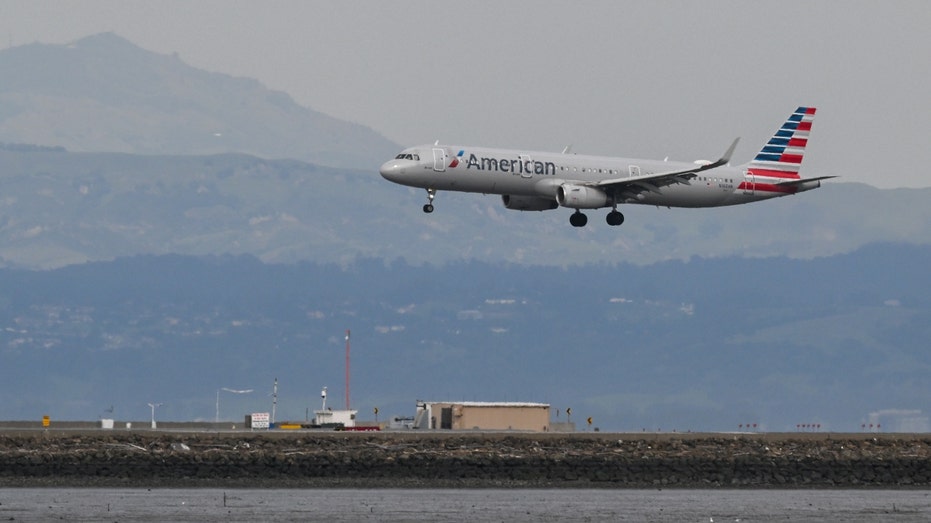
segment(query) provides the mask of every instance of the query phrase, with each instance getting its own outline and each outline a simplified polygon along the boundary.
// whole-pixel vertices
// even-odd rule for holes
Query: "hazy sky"
[[[743,137],[733,161],[746,162],[798,104],[819,108],[802,174],[810,176],[831,174],[881,187],[931,187],[931,1],[760,2],[711,0],[666,2],[426,1],[159,1],[95,0],[73,1],[0,0],[1,47],[37,42],[62,43],[110,30],[153,52],[175,53],[194,67],[257,79],[272,88],[287,92],[301,104],[336,117],[367,125],[404,146],[440,140],[447,143],[553,150],[572,144],[576,152],[688,160],[717,158],[737,135]]]

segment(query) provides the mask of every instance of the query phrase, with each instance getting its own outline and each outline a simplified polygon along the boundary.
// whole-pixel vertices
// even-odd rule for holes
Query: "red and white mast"
[[[346,360],[345,367],[345,380],[346,410],[350,410],[350,330],[347,328],[345,338],[346,342],[345,355]]]

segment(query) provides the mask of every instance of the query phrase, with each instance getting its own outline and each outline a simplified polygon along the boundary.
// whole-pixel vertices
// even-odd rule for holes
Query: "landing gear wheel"
[[[624,218],[623,214],[615,210],[613,210],[607,214],[606,219],[607,224],[611,226],[619,226],[624,222]]]
[[[428,203],[423,206],[423,213],[431,213],[434,211],[434,207],[432,203],[435,197],[436,193],[435,189],[428,188],[426,189],[428,196]]]
[[[587,216],[579,211],[578,210],[570,216],[570,224],[575,227],[584,227],[587,223]]]

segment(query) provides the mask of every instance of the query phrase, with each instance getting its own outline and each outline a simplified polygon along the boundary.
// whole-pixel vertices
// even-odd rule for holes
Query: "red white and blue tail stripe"
[[[747,170],[755,176],[762,177],[800,179],[799,171],[809,136],[816,109],[812,107],[799,107],[773,136],[748,166]]]

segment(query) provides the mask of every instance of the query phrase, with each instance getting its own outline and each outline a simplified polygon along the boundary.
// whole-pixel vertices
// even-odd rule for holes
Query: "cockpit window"
[[[418,154],[405,153],[401,153],[396,156],[396,159],[403,159],[419,161],[420,159]]]

